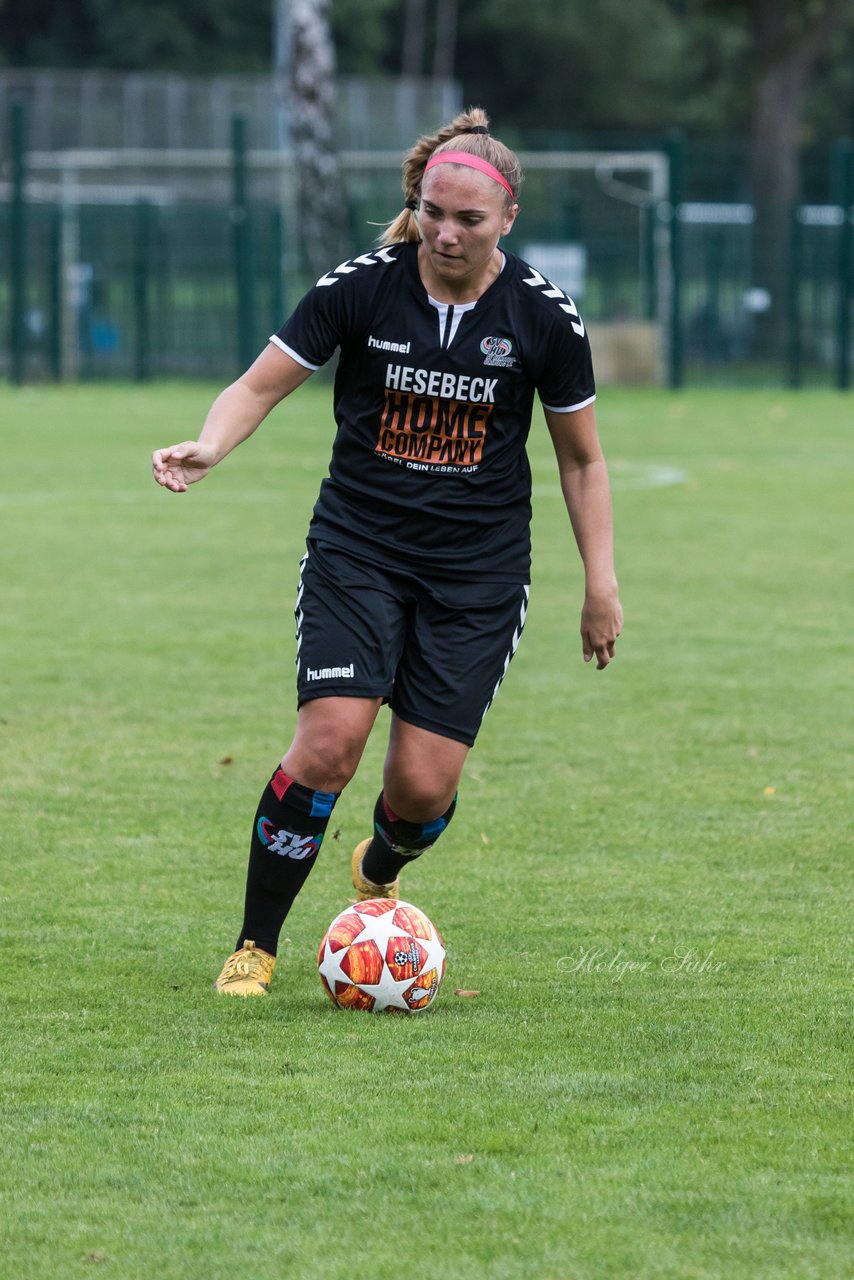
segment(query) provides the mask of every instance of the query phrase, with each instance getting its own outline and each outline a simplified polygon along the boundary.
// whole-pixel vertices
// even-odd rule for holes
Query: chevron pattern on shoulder
[[[539,288],[545,297],[562,300],[557,303],[561,309],[572,317],[571,324],[574,331],[582,338],[585,333],[585,327],[579,315],[577,307],[571,298],[540,273],[532,268],[532,275],[523,279],[523,283],[535,288]]]
[[[340,264],[333,270],[323,275],[316,283],[316,287],[328,287],[338,282],[341,278],[358,270],[360,266],[370,267],[378,264],[378,262],[392,263],[396,261],[396,256],[390,253],[391,246],[387,246],[370,253],[363,254]]]

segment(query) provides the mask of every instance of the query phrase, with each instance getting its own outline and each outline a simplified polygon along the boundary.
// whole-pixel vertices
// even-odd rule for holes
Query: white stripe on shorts
[[[514,632],[511,647],[505,658],[504,667],[481,717],[482,722],[495,699],[502,682],[507,673],[510,663],[518,647],[525,624],[530,594],[530,583],[523,587],[524,595],[520,610],[519,620]]]
[[[301,603],[304,591],[304,584],[303,577],[305,567],[309,558],[308,551],[300,560],[298,586],[294,609],[294,613],[296,625],[296,657],[295,661],[297,677],[299,677],[300,667],[301,631],[303,619],[303,614]]]

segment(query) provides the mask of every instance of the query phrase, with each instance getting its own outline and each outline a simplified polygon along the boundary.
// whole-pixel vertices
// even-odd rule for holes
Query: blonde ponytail
[[[402,166],[402,187],[407,207],[383,230],[378,240],[380,245],[417,242],[421,238],[415,211],[419,202],[425,167],[431,156],[444,150],[465,151],[488,162],[506,179],[516,198],[523,179],[521,166],[517,156],[508,147],[488,134],[489,118],[481,107],[471,107],[431,136],[422,136],[404,158]]]

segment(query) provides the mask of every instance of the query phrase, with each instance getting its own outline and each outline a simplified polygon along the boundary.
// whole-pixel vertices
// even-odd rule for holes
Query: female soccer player
[[[517,217],[521,169],[516,155],[488,133],[488,116],[476,107],[414,146],[403,162],[404,211],[387,227],[380,246],[332,269],[315,284],[247,372],[218,396],[197,439],[155,451],[152,470],[159,485],[181,494],[256,430],[268,413],[340,349],[334,392],[335,437],[328,478],[323,481],[310,525],[296,602],[298,714],[294,738],[261,797],[252,830],[243,925],[214,988],[223,994],[262,995],[269,990],[283,920],[313,866],[336,801],[355,772],[382,702],[391,705],[388,749],[371,833],[352,854],[353,883],[359,898],[398,896],[400,870],[434,844],[453,816],[464,761],[519,642],[529,595],[531,474],[525,450],[535,390],[541,400],[586,578],[581,624],[583,658],[603,669],[611,661],[622,623],[613,559],[609,482],[595,427],[593,371],[586,332],[573,301],[527,264],[498,247]]]

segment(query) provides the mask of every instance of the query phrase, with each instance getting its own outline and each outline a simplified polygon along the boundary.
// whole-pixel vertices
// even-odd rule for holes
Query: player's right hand
[[[216,463],[217,459],[213,449],[209,446],[197,441],[187,441],[155,451],[152,455],[152,471],[154,478],[158,484],[176,493],[185,492],[189,485],[202,479]]]

